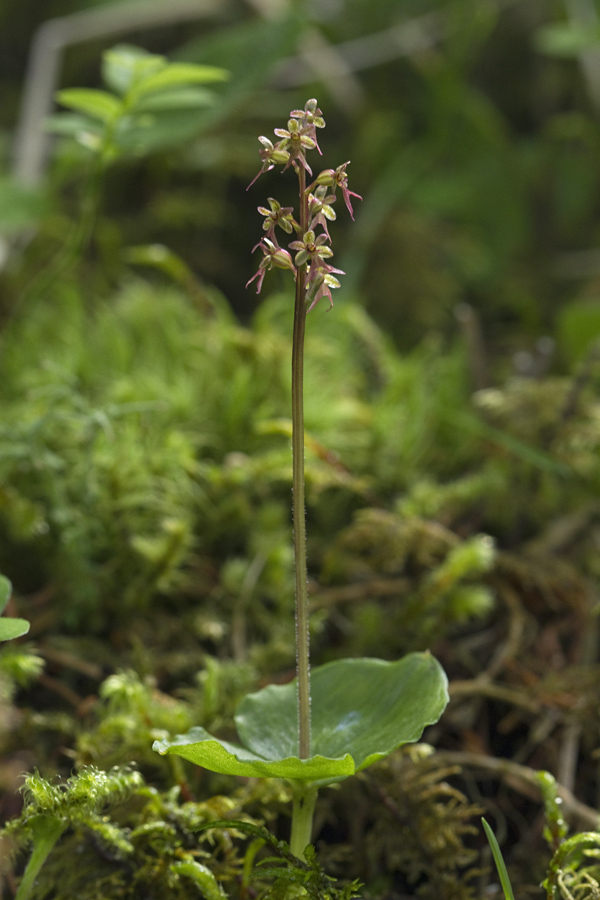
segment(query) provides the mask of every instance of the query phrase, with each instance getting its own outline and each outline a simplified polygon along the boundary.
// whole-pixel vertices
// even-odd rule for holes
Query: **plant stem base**
[[[313,819],[318,790],[314,783],[298,782],[294,784],[293,795],[293,801],[292,824],[290,844],[291,851],[298,859],[305,860],[304,851],[307,845],[311,843]]]

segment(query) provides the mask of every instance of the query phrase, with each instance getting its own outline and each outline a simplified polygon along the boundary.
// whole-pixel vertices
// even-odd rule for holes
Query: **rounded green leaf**
[[[171,741],[156,741],[153,748],[163,754],[175,754],[211,770],[226,774],[280,777],[299,780],[327,782],[346,777],[387,755],[402,744],[417,740],[426,726],[438,720],[448,701],[447,679],[439,663],[428,653],[413,653],[394,663],[375,659],[350,659],[333,662],[313,670],[311,675],[312,715],[311,758],[302,760],[297,757],[298,734],[296,682],[285,685],[272,685],[243,699],[234,718],[243,747],[217,740],[202,728],[195,728]]]
[[[329,759],[350,753],[357,772],[404,744],[418,740],[426,726],[438,720],[448,702],[447,678],[439,663],[428,653],[412,653],[395,662],[364,658],[338,660],[314,669],[311,674],[311,752]],[[243,745],[265,759],[290,756],[297,751],[296,681],[282,686],[272,685],[243,699],[239,705],[235,718],[239,736]]]
[[[176,736],[173,741],[163,740],[154,742],[153,749],[162,754],[174,754],[212,771],[227,774],[249,777],[277,777],[313,781],[338,779],[353,774],[355,769],[351,756],[347,754],[342,759],[326,759],[321,756],[314,756],[306,760],[301,760],[294,755],[287,757],[265,758],[249,750],[226,741],[218,740],[201,727],[194,727],[187,734]]]
[[[30,623],[24,619],[16,618],[2,618],[0,621],[0,641],[4,641],[14,639],[27,633],[30,627]]]

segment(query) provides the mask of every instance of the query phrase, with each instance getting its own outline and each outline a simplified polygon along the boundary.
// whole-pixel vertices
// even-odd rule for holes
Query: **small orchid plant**
[[[280,139],[275,145],[266,137],[260,136],[262,166],[248,188],[264,173],[279,165],[285,170],[293,166],[299,180],[299,222],[294,217],[293,207],[282,207],[276,199],[268,198],[269,208],[258,207],[259,213],[264,216],[263,229],[267,234],[253,249],[261,248],[263,256],[257,272],[246,286],[257,278],[257,294],[261,289],[265,272],[274,267],[288,269],[293,273],[296,282],[293,335],[292,370],[292,445],[294,542],[296,601],[296,654],[299,716],[299,757],[310,757],[310,675],[305,513],[303,367],[305,323],[306,315],[325,296],[333,307],[331,289],[341,287],[335,275],[345,273],[326,262],[333,256],[327,222],[337,219],[332,205],[336,200],[336,188],[341,189],[348,211],[353,219],[352,196],[363,199],[348,188],[347,162],[336,169],[325,169],[307,186],[307,175],[311,178],[313,173],[306,160],[306,151],[316,149],[321,155],[316,129],[325,128],[325,121],[315,99],[309,99],[304,110],[292,110],[287,129],[274,129]],[[289,252],[278,245],[276,230],[277,225],[286,233],[302,236],[287,245],[296,253],[293,261]]]
[[[194,727],[186,734],[153,743],[160,754],[174,754],[217,772],[242,776],[281,777],[291,781],[293,793],[291,850],[301,861],[311,840],[313,814],[319,787],[340,781],[386,756],[401,745],[419,739],[425,727],[437,721],[448,702],[447,679],[439,663],[428,653],[412,653],[395,662],[362,658],[338,660],[310,670],[305,511],[303,369],[306,316],[323,297],[333,306],[331,290],[341,286],[336,276],[344,273],[329,263],[333,255],[328,223],[337,219],[333,207],[339,191],[353,219],[352,197],[363,199],[348,188],[347,162],[314,176],[305,156],[309,150],[320,152],[316,131],[326,126],[316,100],[309,99],[303,110],[292,110],[287,128],[275,129],[278,142],[260,136],[262,167],[249,186],[277,165],[296,174],[299,188],[299,212],[269,197],[269,207],[259,206],[265,234],[253,249],[263,252],[257,272],[248,283],[256,282],[259,293],[267,271],[277,268],[291,272],[296,284],[292,346],[292,459],[296,634],[296,680],[287,685],[271,685],[242,699],[234,715],[240,743],[236,745],[211,736],[203,727]],[[278,229],[294,238],[285,249],[279,245]]]

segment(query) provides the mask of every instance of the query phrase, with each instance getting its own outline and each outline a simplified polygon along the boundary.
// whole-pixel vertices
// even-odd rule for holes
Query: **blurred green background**
[[[547,366],[551,345],[539,338],[556,340],[552,363],[562,371],[581,356],[600,323],[597,289],[598,272],[599,29],[595,2],[548,0],[405,0],[337,0],[192,3],[182,12],[173,7],[173,22],[152,23],[153,0],[142,0],[136,26],[118,28],[119,16],[130,14],[131,2],[4,1],[0,15],[0,120],[3,171],[15,167],[11,155],[23,100],[22,88],[33,35],[49,18],[88,12],[109,13],[114,33],[72,40],[59,55],[56,87],[99,87],[101,52],[122,41],[177,59],[221,65],[232,72],[211,113],[199,119],[195,130],[142,159],[126,159],[111,169],[104,187],[94,253],[102,255],[102,273],[95,272],[88,287],[103,294],[125,277],[121,247],[159,242],[175,251],[200,279],[219,288],[242,320],[249,320],[257,299],[243,287],[254,268],[249,252],[256,233],[256,207],[266,192],[290,193],[284,184],[244,190],[256,171],[257,134],[268,134],[311,95],[317,97],[329,124],[322,141],[326,160],[351,160],[351,184],[364,197],[354,226],[339,222],[336,259],[346,272],[344,295],[356,297],[404,350],[412,347],[431,329],[450,337],[461,327],[454,314],[458,304],[468,303],[478,317],[491,360],[505,376],[514,364],[525,369]],[[42,265],[64,232],[64,220],[74,216],[85,162],[71,147],[54,141],[40,171],[39,188],[47,204],[26,252],[29,268]],[[0,229],[12,233],[36,214],[36,203],[5,184]],[[1,309],[9,316],[26,276],[12,268],[2,282]],[[65,19],[76,34],[90,26]]]

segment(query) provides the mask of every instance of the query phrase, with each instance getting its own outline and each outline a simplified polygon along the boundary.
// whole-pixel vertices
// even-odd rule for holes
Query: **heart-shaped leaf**
[[[311,748],[313,753],[329,758],[337,758],[347,753],[352,756],[357,772],[401,745],[417,740],[426,726],[438,720],[448,701],[446,676],[436,659],[428,653],[412,653],[395,662],[365,658],[343,659],[315,668],[311,675]],[[236,712],[235,721],[242,744],[263,757],[272,758],[280,754],[291,755],[297,747],[296,681],[284,686],[270,686],[243,699]]]
[[[298,733],[296,683],[270,686],[243,699],[234,717],[243,747],[217,740],[202,728],[196,728],[172,741],[156,741],[153,748],[161,753],[173,753],[212,770],[228,774],[273,776],[324,782],[346,777],[384,757],[403,744],[417,740],[427,725],[436,722],[448,702],[447,679],[439,663],[428,653],[413,653],[394,663],[375,659],[349,659],[332,662],[313,670],[311,675],[312,755],[308,760],[297,757]]]

